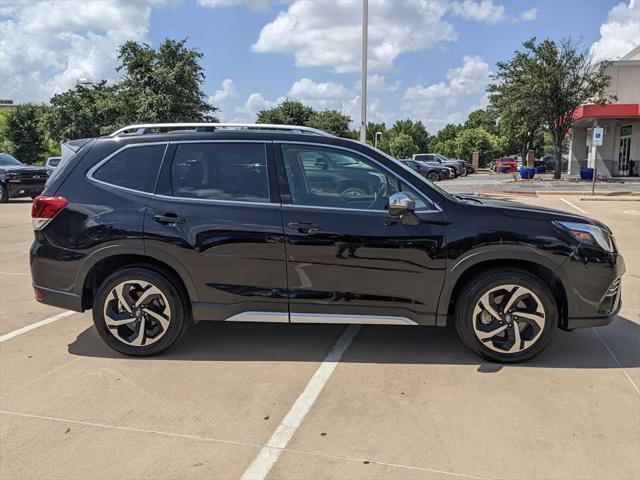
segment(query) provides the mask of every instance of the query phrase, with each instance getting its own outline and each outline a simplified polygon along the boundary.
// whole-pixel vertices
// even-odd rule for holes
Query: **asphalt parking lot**
[[[279,479],[314,478],[438,479],[475,478],[520,479],[639,479],[640,471],[640,202],[603,201],[593,202],[547,195],[516,200],[573,212],[580,210],[612,227],[628,269],[623,281],[623,310],[608,327],[557,333],[551,348],[529,363],[507,366],[485,363],[464,348],[452,330],[422,327],[237,324],[199,323],[169,353],[150,359],[131,359],[115,353],[102,343],[92,325],[90,312],[69,314],[33,301],[27,253],[31,242],[30,201],[13,201],[0,208],[0,479],[111,479],[262,478]],[[19,330],[53,318],[52,322],[28,331]]]

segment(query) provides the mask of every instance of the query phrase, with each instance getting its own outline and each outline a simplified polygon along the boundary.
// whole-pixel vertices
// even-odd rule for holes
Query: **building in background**
[[[574,116],[569,156],[569,175],[578,175],[581,167],[586,167],[591,153],[592,130],[595,126],[604,128],[603,145],[596,148],[596,158],[597,174],[604,177],[638,175],[640,170],[640,45],[619,60],[612,62],[608,70],[611,80],[607,93],[617,97],[614,103],[606,105],[584,105],[577,110]]]
[[[13,102],[13,100],[5,99],[0,99],[0,109],[8,109],[15,108],[16,106]]]

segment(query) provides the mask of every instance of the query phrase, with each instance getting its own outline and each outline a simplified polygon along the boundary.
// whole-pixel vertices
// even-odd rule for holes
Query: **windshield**
[[[23,165],[22,163],[10,155],[8,154],[0,154],[0,166],[19,166]]]

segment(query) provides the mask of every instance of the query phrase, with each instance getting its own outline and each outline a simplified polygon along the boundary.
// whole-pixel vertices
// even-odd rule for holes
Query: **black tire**
[[[455,307],[455,327],[463,343],[476,354],[491,361],[503,363],[514,363],[527,360],[539,354],[550,344],[558,321],[558,310],[557,303],[549,287],[538,277],[526,271],[514,268],[500,268],[479,274],[465,284],[457,297]],[[484,313],[474,318],[474,313],[479,306],[481,297],[495,289],[499,292],[504,290],[499,290],[502,285],[518,286],[530,291],[534,295],[517,298],[524,298],[526,302],[541,303],[544,310],[544,326],[539,328],[538,323],[520,319],[516,322],[517,314],[527,312],[524,303],[517,302],[524,309],[512,315],[507,313],[501,317],[503,323],[493,320],[493,315],[487,315],[491,323],[487,325],[482,323]],[[507,330],[499,334],[506,340],[493,335],[490,340],[483,342],[476,332],[476,327],[485,328],[491,333],[496,327]],[[493,348],[508,348],[510,344],[515,346],[515,338],[528,339],[535,340],[530,346],[526,346],[526,342],[519,342],[523,349],[512,353],[494,350]],[[514,336],[513,329],[520,324],[518,338]],[[496,313],[501,313],[498,308],[495,308]],[[493,298],[506,298],[499,295]],[[514,337],[511,343],[508,337]]]
[[[117,271],[105,279],[98,289],[94,296],[93,309],[93,320],[97,330],[102,338],[112,349],[129,356],[150,356],[158,354],[166,350],[176,343],[186,330],[189,323],[188,318],[189,310],[186,295],[180,289],[175,286],[176,282],[158,271],[143,267],[129,267]],[[106,302],[113,301],[112,290],[118,285],[128,280],[144,281],[158,288],[166,300],[170,311],[168,327],[155,343],[134,346],[119,339],[107,325],[104,311]],[[156,330],[160,328],[149,316],[145,316],[147,325]],[[119,332],[119,326],[114,329]]]
[[[7,187],[3,186],[5,185],[0,184],[0,203],[7,203],[9,200],[9,196]]]
[[[435,171],[434,171],[427,173],[427,179],[432,182],[436,182],[441,180],[439,173]]]

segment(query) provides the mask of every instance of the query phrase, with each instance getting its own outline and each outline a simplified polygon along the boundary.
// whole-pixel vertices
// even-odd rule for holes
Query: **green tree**
[[[456,155],[455,151],[457,147],[456,141],[458,136],[463,129],[462,125],[456,124],[447,124],[434,136],[430,137],[429,144],[430,151],[439,153],[447,157],[455,157]]]
[[[477,128],[479,127],[492,134],[497,135],[500,133],[498,119],[499,121],[499,114],[497,110],[491,106],[490,106],[485,109],[478,109],[470,113],[463,127],[464,129],[473,128]]]
[[[297,101],[285,100],[277,106],[272,108],[263,110],[258,113],[256,123],[279,124],[305,126],[316,113],[314,109]]]
[[[124,103],[120,101],[115,86],[106,86],[106,81],[102,81],[90,87],[79,86],[62,93],[53,96],[50,101],[51,107],[46,116],[46,127],[50,137],[58,141],[64,141],[72,139],[92,137],[109,133],[119,126],[123,126],[126,116]]]
[[[10,153],[12,146],[7,136],[7,120],[11,112],[11,109],[0,109],[0,153]]]
[[[479,152],[481,165],[485,165],[494,158],[497,154],[501,152],[504,147],[504,138],[494,135],[479,127],[463,130],[458,136],[456,140],[456,156],[461,159],[470,160],[473,152]]]
[[[417,144],[416,144],[411,136],[405,133],[398,133],[390,138],[388,146],[390,155],[398,159],[407,158],[411,157],[414,154],[421,152]]]
[[[218,109],[207,102],[207,96],[201,88],[205,78],[204,69],[199,63],[203,54],[194,49],[186,47],[186,38],[179,41],[166,39],[157,50],[145,43],[128,41],[119,48],[117,71],[123,73],[123,78],[116,86],[119,114],[118,125],[143,122],[183,122],[216,121],[213,115]]]
[[[390,149],[390,143],[392,139],[402,133],[408,135],[416,146],[418,151],[414,153],[428,153],[428,149],[429,135],[425,127],[421,121],[415,122],[409,119],[404,120],[399,120],[395,122],[391,128],[387,131],[388,135],[387,139]]]
[[[335,110],[326,110],[319,112],[314,112],[305,125],[311,127],[316,128],[337,136],[345,138],[350,138],[350,132],[349,125],[351,122],[351,118]]]
[[[594,63],[591,57],[584,51],[580,51],[575,43],[568,38],[557,44],[549,39],[538,43],[534,37],[524,42],[522,51],[516,51],[511,61],[499,63],[496,78],[503,89],[512,91],[511,98],[519,96],[526,109],[540,116],[540,121],[552,135],[556,160],[555,178],[560,178],[562,147],[572,123],[573,116],[577,108],[586,103],[604,104],[612,100],[605,92],[610,80],[606,72],[609,62]],[[497,87],[491,87],[499,94]],[[522,111],[521,106],[516,107]]]
[[[1,134],[3,146],[7,148],[8,152],[24,163],[31,164],[43,161],[47,150],[45,133],[42,127],[42,118],[45,107],[27,103],[18,105],[7,115],[3,126],[3,130]]]

